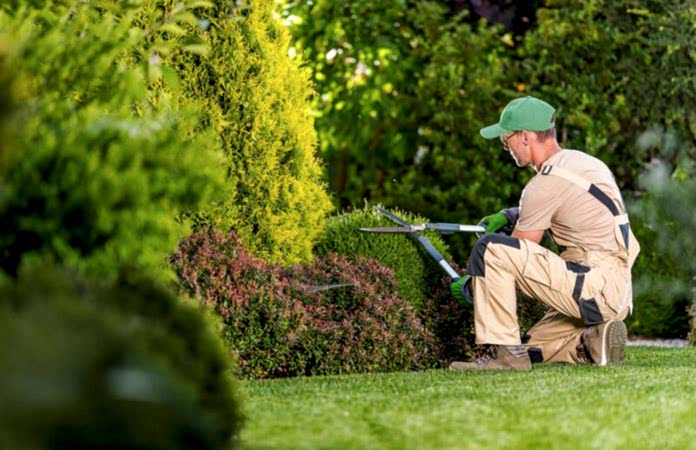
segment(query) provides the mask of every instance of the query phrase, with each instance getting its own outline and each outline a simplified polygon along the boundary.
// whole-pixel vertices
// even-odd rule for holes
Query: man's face
[[[513,131],[502,136],[501,135],[501,140],[504,150],[509,152],[515,161],[518,167],[524,167],[532,165],[530,149],[523,141],[523,131]]]

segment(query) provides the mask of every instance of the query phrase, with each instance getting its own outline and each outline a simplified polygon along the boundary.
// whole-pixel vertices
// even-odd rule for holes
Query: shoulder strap
[[[595,184],[583,177],[565,169],[555,167],[551,165],[543,166],[540,175],[555,175],[577,185],[584,190],[587,191],[606,207],[607,207],[614,216],[620,216],[625,213],[620,212],[613,200],[604,192],[598,188]],[[626,211],[621,198],[618,199],[620,207]]]

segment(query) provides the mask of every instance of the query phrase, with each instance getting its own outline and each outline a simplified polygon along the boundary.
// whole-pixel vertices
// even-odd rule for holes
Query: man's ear
[[[525,145],[529,145],[531,136],[529,132],[525,130],[521,132],[522,136],[522,143]]]

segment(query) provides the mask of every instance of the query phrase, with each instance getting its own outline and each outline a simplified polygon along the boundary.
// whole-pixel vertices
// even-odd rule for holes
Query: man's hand
[[[519,208],[515,207],[516,208],[510,208],[504,209],[497,213],[485,217],[477,224],[486,228],[485,233],[490,233],[501,232],[508,235],[512,234],[516,223],[519,218]]]
[[[458,280],[450,284],[450,288],[452,295],[460,304],[468,306],[473,305],[473,297],[471,291],[471,275],[465,275]]]

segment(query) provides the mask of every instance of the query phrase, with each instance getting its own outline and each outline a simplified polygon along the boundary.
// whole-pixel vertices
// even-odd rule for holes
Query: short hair
[[[556,131],[555,127],[553,127],[549,129],[544,131],[533,131],[539,141],[540,142],[544,142],[549,139],[551,138],[555,139],[556,137]]]

